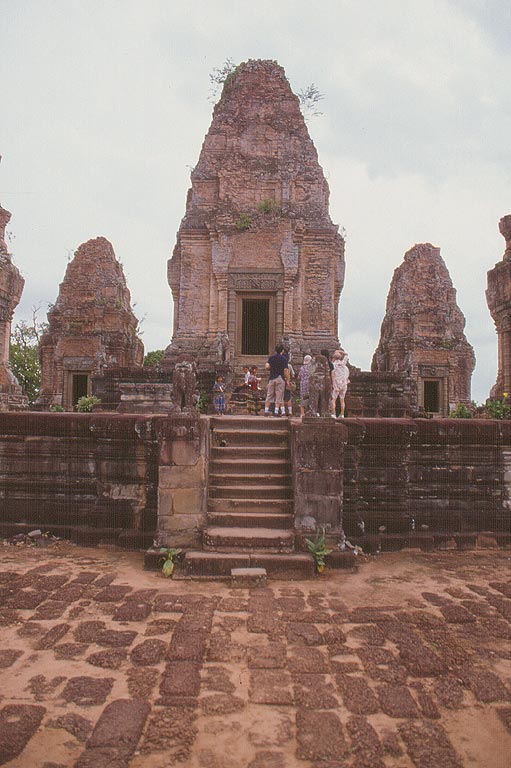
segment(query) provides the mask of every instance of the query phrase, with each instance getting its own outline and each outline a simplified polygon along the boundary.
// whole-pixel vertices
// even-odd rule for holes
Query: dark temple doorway
[[[269,299],[262,299],[244,298],[242,304],[241,355],[268,355],[269,351],[270,309],[270,303]]]
[[[432,413],[438,413],[440,410],[440,382],[432,380],[424,380],[424,411]]]

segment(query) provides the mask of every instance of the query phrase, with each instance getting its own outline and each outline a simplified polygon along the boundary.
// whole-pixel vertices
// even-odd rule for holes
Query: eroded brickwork
[[[168,363],[183,353],[195,355],[201,363],[217,361],[220,335],[228,333],[230,359],[236,361],[244,354],[242,334],[244,299],[268,301],[269,326],[264,355],[284,335],[289,335],[294,352],[337,346],[337,307],[344,280],[344,242],[328,213],[329,190],[296,98],[281,67],[274,61],[249,61],[239,66],[226,80],[196,167],[191,174],[192,184],[174,252],[168,264],[168,277],[174,300],[174,337],[165,357]]]
[[[387,300],[386,313],[381,330],[380,341],[373,358],[372,372],[400,373],[417,382],[418,404],[427,411],[448,414],[449,408],[460,402],[470,403],[471,376],[475,363],[474,353],[464,334],[465,319],[456,302],[456,293],[446,266],[440,254],[440,249],[428,243],[416,245],[406,253],[402,264],[395,270]]]
[[[12,215],[0,205],[0,411],[23,408],[27,406],[27,399],[21,394],[21,389],[9,365],[9,355],[11,324],[14,311],[20,300],[24,285],[24,279],[12,262],[5,239],[5,229]]]
[[[103,370],[119,367],[140,367],[143,362],[143,345],[137,334],[138,321],[131,309],[129,292],[121,264],[117,260],[112,246],[107,239],[100,237],[82,244],[69,264],[56,302],[48,313],[49,331],[43,336],[41,344],[42,388],[38,403],[42,406],[54,404],[63,405],[67,410],[72,408],[77,395],[90,393],[90,376]]]
[[[511,215],[506,215],[499,221],[499,230],[507,243],[502,259],[487,274],[487,288],[486,295],[488,306],[496,328],[498,340],[498,368],[497,381],[491,392],[492,397],[502,398],[504,392],[511,393],[511,256]]]

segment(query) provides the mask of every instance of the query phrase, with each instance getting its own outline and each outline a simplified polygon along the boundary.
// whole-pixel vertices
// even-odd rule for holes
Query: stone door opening
[[[241,355],[268,355],[269,351],[270,309],[270,300],[267,298],[242,298],[241,347]]]
[[[89,375],[85,373],[71,373],[71,401],[70,405],[73,409],[81,397],[88,396],[89,392]]]
[[[441,409],[440,384],[440,380],[423,380],[424,404],[424,411],[431,413],[439,413]]]

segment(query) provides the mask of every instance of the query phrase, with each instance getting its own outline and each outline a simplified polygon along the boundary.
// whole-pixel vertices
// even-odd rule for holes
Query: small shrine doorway
[[[67,385],[64,392],[64,400],[63,405],[68,410],[73,410],[80,398],[91,395],[91,385],[89,372],[77,371],[68,372]]]

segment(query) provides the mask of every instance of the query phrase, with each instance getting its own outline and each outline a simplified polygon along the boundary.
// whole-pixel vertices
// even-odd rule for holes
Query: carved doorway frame
[[[266,359],[274,348],[276,343],[276,323],[277,319],[276,314],[277,300],[277,296],[276,292],[255,291],[236,291],[235,312],[235,357],[242,361],[252,361],[259,356],[249,355],[242,355],[242,323],[243,301],[247,299],[262,300],[267,300],[269,303],[269,308],[268,355],[260,356]]]

